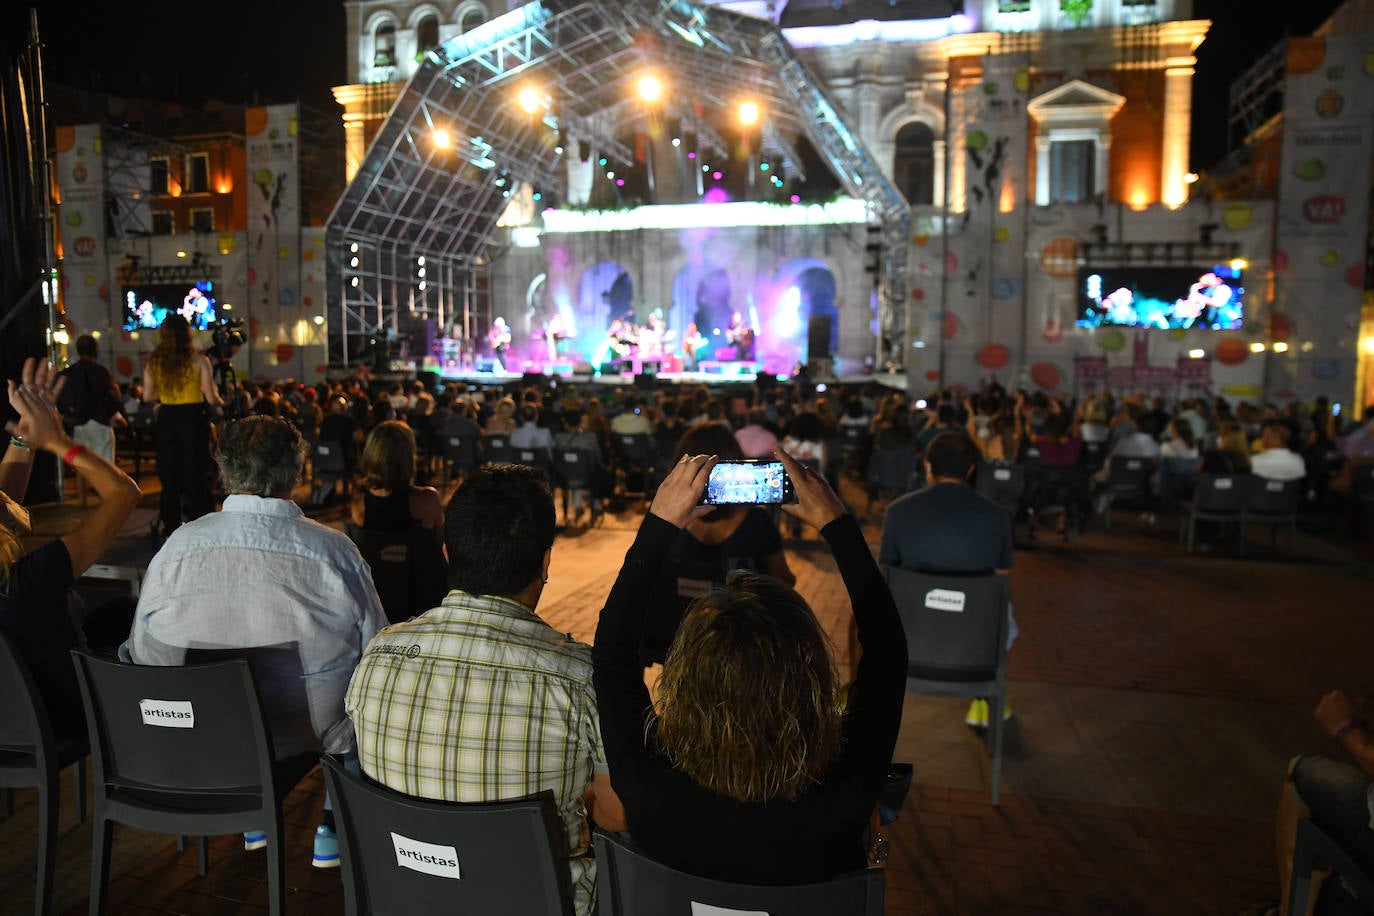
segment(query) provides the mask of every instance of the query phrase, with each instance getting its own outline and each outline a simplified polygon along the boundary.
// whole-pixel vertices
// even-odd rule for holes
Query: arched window
[[[460,24],[460,29],[461,33],[466,33],[474,29],[483,24],[485,20],[485,14],[481,11],[476,9],[472,9],[463,14]]]
[[[419,21],[416,32],[417,50],[422,53],[436,47],[439,43],[439,22],[437,17],[433,15],[427,15]]]
[[[920,122],[911,122],[901,128],[896,135],[894,152],[893,175],[896,184],[910,205],[928,205],[934,203],[934,133],[928,125]]]
[[[391,67],[396,65],[396,28],[394,22],[386,21],[377,26],[374,33],[374,59],[373,66],[378,67]]]

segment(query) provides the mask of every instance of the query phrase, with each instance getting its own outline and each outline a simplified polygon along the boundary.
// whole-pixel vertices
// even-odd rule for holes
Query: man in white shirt
[[[1289,449],[1288,444],[1290,433],[1287,427],[1277,421],[1269,420],[1262,425],[1260,439],[1261,451],[1251,457],[1251,471],[1255,476],[1271,480],[1284,481],[1302,479],[1307,475],[1303,458]]]
[[[620,435],[633,435],[648,434],[652,428],[644,414],[644,406],[642,400],[630,395],[625,402],[623,411],[612,419],[610,426],[613,433]]]

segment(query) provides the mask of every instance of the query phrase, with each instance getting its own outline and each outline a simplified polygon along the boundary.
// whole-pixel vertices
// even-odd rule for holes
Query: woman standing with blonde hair
[[[183,518],[193,520],[209,512],[212,506],[207,476],[210,457],[210,427],[207,407],[222,408],[224,403],[215,385],[209,360],[193,348],[188,320],[177,314],[169,314],[158,330],[156,347],[148,360],[143,376],[145,402],[160,401],[154,428],[158,474],[162,488],[160,502],[161,536],[165,537],[182,524]]]
[[[651,704],[639,656],[648,596],[677,533],[712,508],[699,505],[715,456],[683,456],[659,488],[603,610],[593,646],[594,680],[607,764],[635,844],[658,862],[698,876],[739,883],[778,885],[817,882],[866,865],[864,833],[888,771],[901,719],[907,668],[906,641],[894,602],[859,528],[823,477],[780,450],[777,454],[794,483],[798,502],[783,509],[818,529],[831,548],[852,603],[862,655],[842,713],[837,709],[835,676],[825,633],[804,598],[774,577],[735,573],[724,589],[698,600],[688,610],[664,661],[658,705]]]

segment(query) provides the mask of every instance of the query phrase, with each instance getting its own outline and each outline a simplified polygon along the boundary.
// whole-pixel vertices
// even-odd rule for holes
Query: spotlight
[[[606,177],[611,180],[615,179],[615,172],[612,170],[606,172]]]
[[[720,171],[716,171],[712,173],[713,180],[718,181],[722,180],[724,174]]]
[[[1253,353],[1263,353],[1266,349],[1266,345],[1261,342],[1255,342],[1250,345],[1250,351]]]
[[[322,325],[325,321],[324,315],[316,315],[312,320],[314,324],[318,325]]]
[[[351,278],[351,286],[355,288],[359,286],[359,278],[355,276],[355,277]]]
[[[359,246],[357,242],[350,244],[350,253],[357,253],[359,250]]]
[[[1234,270],[1238,272],[1245,271],[1248,267],[1248,261],[1242,258],[1235,258],[1230,261],[1229,266]]]
[[[1278,341],[1273,344],[1272,348],[1275,353],[1284,353],[1288,351],[1289,346],[1286,342]]]
[[[739,105],[737,114],[740,124],[747,127],[752,126],[758,123],[760,116],[760,110],[758,104],[752,101],[745,101]]]
[[[1205,357],[1205,351],[1201,349],[1193,349],[1188,351],[1188,357],[1191,359],[1201,359]]]
[[[527,114],[534,114],[544,106],[541,94],[537,88],[527,85],[519,89],[517,95],[517,102],[520,108]]]
[[[424,280],[420,280],[418,284],[418,290],[422,291],[426,290],[427,286],[427,282]]]
[[[417,270],[417,276],[422,278],[426,276],[426,269],[422,267]]]
[[[645,73],[639,77],[636,83],[636,92],[641,101],[648,103],[655,103],[661,99],[663,92],[663,85],[658,76],[652,73]]]
[[[598,165],[604,167],[608,165],[608,159],[603,156],[598,158]]]
[[[447,129],[441,128],[435,128],[432,134],[432,143],[436,149],[445,150],[450,148],[452,144],[452,134]]]
[[[360,265],[360,260],[357,256],[350,259],[350,267],[354,268],[358,268]]]
[[[759,168],[761,172],[768,172],[770,168],[770,164],[767,161],[761,162]]]
[[[675,148],[679,148],[681,145],[681,139],[677,137],[673,137],[671,141],[671,145]]]
[[[562,155],[564,152],[564,147],[561,145],[557,145],[554,149],[555,155]]]
[[[418,267],[424,267],[426,263],[426,258],[422,255],[417,257],[416,263]]]

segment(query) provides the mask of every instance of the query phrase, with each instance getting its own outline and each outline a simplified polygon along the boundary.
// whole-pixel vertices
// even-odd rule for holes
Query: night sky
[[[126,0],[122,3],[67,0],[37,0],[50,80],[82,88],[98,87],[114,94],[170,99],[198,105],[212,97],[234,103],[256,100],[261,103],[297,100],[324,111],[334,111],[330,87],[346,80],[343,3],[334,0],[246,0],[214,6],[182,0]],[[1208,38],[1199,51],[1195,84],[1192,169],[1204,170],[1226,152],[1227,99],[1230,82],[1286,34],[1306,34],[1328,17],[1340,0],[1195,0],[1194,16],[1215,21]]]

